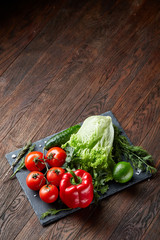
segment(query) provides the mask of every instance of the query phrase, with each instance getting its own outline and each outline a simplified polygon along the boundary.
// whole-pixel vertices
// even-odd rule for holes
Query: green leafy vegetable
[[[66,208],[68,209],[58,209],[60,210],[54,209],[50,209],[44,213],[42,214],[41,215],[40,219],[42,220],[43,219],[50,215],[55,215],[60,212],[63,211],[71,210],[71,208]]]
[[[116,162],[120,161],[123,155],[126,161],[131,161],[134,168],[136,169],[140,169],[140,170],[152,173],[154,173],[158,170],[149,164],[153,163],[153,159],[151,155],[145,150],[141,147],[139,146],[135,146],[130,144],[125,136],[121,134],[121,131],[117,128],[119,127],[114,126],[115,134],[113,146],[113,157]]]
[[[72,134],[70,139],[68,143],[70,147],[74,148],[74,155],[76,154],[77,157],[79,157],[79,161],[83,169],[86,170],[91,167],[96,168],[100,166],[103,166],[104,168],[108,168],[108,163],[107,159],[108,159],[111,153],[114,136],[114,129],[112,123],[111,117],[107,116],[91,116],[85,120],[82,126],[76,134]]]

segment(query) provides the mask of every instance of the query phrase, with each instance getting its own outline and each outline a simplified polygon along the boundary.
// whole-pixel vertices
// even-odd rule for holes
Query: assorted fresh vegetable
[[[26,155],[25,161],[25,165],[28,170],[31,171],[28,175],[26,179],[26,183],[29,188],[35,191],[39,191],[39,196],[41,200],[47,203],[51,203],[55,202],[58,198],[60,196],[61,201],[70,208],[75,208],[79,207],[83,208],[88,206],[92,202],[93,198],[93,188],[92,179],[91,175],[87,172],[81,169],[74,172],[72,170],[68,169],[69,172],[65,172],[65,168],[59,167],[64,165],[66,157],[66,152],[62,148],[58,147],[54,147],[47,151],[46,156],[42,153],[34,151]],[[46,169],[45,175],[40,171],[44,170],[44,166]],[[48,165],[52,167],[49,169]],[[35,170],[39,169],[39,171]]]
[[[147,153],[144,149],[138,146],[134,146],[129,143],[127,137],[125,137],[117,127],[113,125],[111,117],[107,116],[92,116],[87,118],[82,125],[76,125],[57,134],[50,138],[45,145],[43,153],[37,151],[33,151],[35,146],[30,143],[23,151],[23,155],[27,153],[26,157],[22,159],[16,171],[11,177],[22,168],[26,167],[30,172],[26,179],[26,184],[31,190],[38,191],[41,200],[47,203],[52,203],[59,200],[68,207],[61,210],[51,209],[41,215],[42,219],[49,215],[57,214],[58,212],[80,207],[80,208],[88,207],[94,198],[95,201],[109,189],[108,182],[113,180],[121,184],[123,184],[131,180],[133,176],[133,169],[150,172],[156,172],[156,170],[151,164],[153,160],[151,155]]]

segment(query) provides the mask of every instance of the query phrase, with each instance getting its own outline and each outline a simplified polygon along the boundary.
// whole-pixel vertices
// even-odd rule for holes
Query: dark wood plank
[[[93,112],[91,107],[90,104],[87,106],[88,101],[93,98],[93,101],[97,103],[97,98],[93,97],[97,92],[100,94],[102,99],[104,89],[107,89],[109,84],[112,83],[112,78],[108,81],[106,81],[106,71],[107,59],[105,62],[106,56],[106,55],[103,56],[101,56],[101,62],[97,59],[84,69],[81,75],[80,76],[79,71],[77,76],[81,78],[81,82],[76,85],[73,89],[72,92],[65,100],[65,101],[61,104],[66,105],[65,110],[69,101],[71,104],[72,102],[72,110],[70,106],[69,104],[66,112],[62,117],[60,121],[61,124],[64,124],[64,119],[66,124],[68,119],[70,119],[70,114],[67,113],[70,112],[70,108],[72,111],[77,111],[81,112],[85,104],[86,104],[87,108],[85,112],[87,112],[88,115],[89,108],[92,110],[89,113],[89,115],[93,114],[98,111],[95,108]],[[121,91],[120,91],[119,86],[121,83],[122,79],[116,79],[117,81],[117,86],[113,85],[114,89],[112,87],[111,91],[118,91],[119,89],[119,94],[115,93],[117,94],[117,96],[121,95]],[[160,65],[156,64],[157,59],[155,58],[155,60],[151,66],[148,62],[147,68],[149,64],[150,69],[152,69],[154,65],[156,65],[153,74],[155,77],[155,70],[156,72]],[[104,105],[104,109],[98,110],[100,114],[101,113],[107,109],[110,109],[105,107]],[[123,88],[129,85],[129,80],[128,82],[126,81],[122,87],[124,87]],[[82,82],[85,78],[85,90],[84,92],[82,86],[84,86]],[[73,101],[76,99],[75,94],[75,92],[78,93],[77,97],[79,97],[77,101]],[[95,69],[96,75],[96,80],[95,77],[94,71],[92,74],[92,69]],[[146,54],[143,59],[143,65],[146,60]],[[84,116],[82,114],[82,116],[81,120],[84,120],[87,115]],[[87,53],[89,50],[89,52],[93,51],[92,49],[88,49],[88,46],[87,48]],[[149,83],[151,87],[152,82],[148,80],[148,85]],[[104,51],[105,47],[109,46],[104,45],[102,49]],[[111,97],[111,101],[115,98],[114,94],[112,99]],[[74,110],[73,104],[77,107]],[[144,85],[144,88],[142,91],[147,88]],[[46,124],[45,125],[47,130],[47,125],[50,123]],[[157,80],[157,78],[155,78],[155,83]],[[93,58],[94,54],[93,52],[92,57]],[[156,58],[156,54],[154,54],[154,58],[155,56]],[[139,79],[137,79],[137,82],[139,82]],[[54,115],[53,113],[53,115],[55,120],[56,120]],[[137,66],[133,66],[133,68],[138,66],[136,65]],[[113,37],[114,39],[114,35],[113,33]],[[70,125],[66,125],[66,127],[68,126]],[[153,59],[153,56],[152,57],[151,59]],[[106,96],[105,94],[104,99]],[[83,102],[80,101],[83,100]],[[79,104],[79,106],[76,105]],[[81,68],[83,67],[82,65]],[[60,126],[59,122],[58,123]]]
[[[129,211],[127,211],[125,217],[121,219],[121,221],[119,225],[116,230],[113,234],[110,239],[125,239],[127,235],[129,238],[136,239],[141,239],[141,238],[150,224],[151,224],[155,216],[156,216],[160,209],[160,195],[159,178],[159,174],[157,174],[157,175],[153,182],[151,180],[148,184],[143,184],[142,188],[143,196],[141,195],[139,199],[137,196],[136,202],[131,207]],[[145,186],[147,189],[147,191],[145,191]]]
[[[3,97],[1,103],[3,105],[5,101],[4,102],[4,97],[7,102],[7,97],[14,91],[16,86],[20,83],[24,76],[28,74],[32,68],[39,60],[42,56],[46,49],[50,48],[49,47],[55,40],[66,27],[70,27],[70,23],[74,24],[73,20],[76,15],[77,17],[76,21],[77,21],[80,8],[82,8],[84,4],[82,0],[80,4],[76,3],[78,8],[76,12],[72,5],[66,6],[61,5],[62,8],[54,14],[54,11],[51,12],[54,16],[47,26],[42,30],[38,36],[24,51],[19,58],[15,61],[14,65],[9,68],[5,73],[1,79],[2,79],[2,83],[3,87],[1,96]],[[48,64],[50,63],[51,59],[49,59],[49,63]],[[61,46],[57,46],[58,49]],[[17,69],[14,72],[13,69]],[[63,26],[62,22],[64,22]],[[15,74],[12,73],[15,72]],[[62,38],[63,39],[64,35]],[[38,48],[36,47],[39,46]]]
[[[79,225],[84,225],[87,220],[89,217],[94,211],[95,206],[90,206],[89,208],[82,210],[79,211],[81,212],[75,213],[71,216],[71,215],[63,219],[61,219],[61,222],[57,222],[51,225],[44,229],[42,226],[40,227],[36,220],[34,214],[32,217],[29,222],[29,224],[25,225],[21,232],[18,235],[16,239],[26,238],[32,238],[35,234],[35,238],[37,235],[42,236],[38,239],[56,239],[54,240],[63,239],[73,239],[76,234],[76,233],[79,229]],[[29,228],[31,221],[32,223],[32,229],[29,233],[28,230],[28,226]],[[34,229],[33,227],[34,225]]]
[[[120,97],[114,106],[112,111],[113,111],[115,115],[119,120],[122,124],[124,128],[125,128],[130,119],[133,117],[134,112],[138,110],[139,106],[141,105],[144,100],[145,97],[149,94],[151,90],[159,80],[160,55],[158,54],[157,49],[146,63],[142,70],[138,72],[136,78],[134,79],[126,90]],[[133,111],[133,107],[134,105],[134,109]],[[143,80],[142,78],[143,75]]]
[[[33,239],[37,239],[37,236],[40,240],[41,232],[44,230],[42,226],[38,220],[37,222],[37,218],[36,214],[33,214],[32,216],[21,230],[18,235],[17,235],[15,239],[17,240],[20,239],[26,239],[28,238]],[[45,230],[46,231],[48,230],[48,226]],[[30,229],[30,231],[27,230]]]
[[[2,130],[1,141],[7,134],[9,128],[10,130],[23,115],[26,110],[35,100],[52,80],[54,77],[54,81],[57,82],[57,74],[64,70],[68,67],[69,62],[67,60],[71,54],[75,51],[71,42],[69,45],[69,38],[73,35],[71,31],[65,32],[52,44],[53,40],[50,35],[51,29],[55,24],[55,20],[53,20],[46,30],[47,34],[49,35],[50,40],[47,44],[48,48],[46,50],[46,46],[43,45],[38,51],[38,55],[35,59],[33,53],[32,58],[27,58],[30,62],[29,66],[32,68],[27,72],[24,73],[23,79],[16,89],[12,94],[12,101],[10,95],[10,88],[8,91],[6,101],[2,103],[2,106],[0,110],[0,113],[2,117],[2,126],[6,124],[6,128]],[[39,45],[41,46],[42,36],[41,34],[38,39],[35,39],[34,43],[24,50],[24,55],[20,56],[13,66],[9,68],[5,74],[11,76],[15,78],[16,77],[21,79],[21,75],[17,75],[17,71],[14,71],[16,76],[12,76],[13,69],[19,68],[19,62],[27,60],[25,53],[29,51],[34,52],[36,46]],[[74,32],[76,33],[75,23],[77,22],[78,14],[81,16],[84,14],[84,9],[82,5],[82,10],[77,13],[72,9],[69,11],[74,11],[75,17],[75,21],[67,15],[67,20],[65,15],[63,15],[63,21],[68,20],[70,23],[69,27],[73,26],[72,27]],[[79,36],[75,42],[74,40],[75,47],[79,47],[79,43],[84,39],[86,33],[85,31],[83,36]],[[61,78],[58,81],[57,87],[63,87],[61,84]],[[68,40],[68,46],[63,45],[64,39]],[[10,106],[11,111],[7,113],[5,109]],[[68,81],[71,85],[70,86],[74,84],[76,80],[71,84],[69,78]],[[9,119],[14,115],[12,123]],[[50,95],[48,95],[48,98],[54,96],[53,93]],[[61,96],[64,100],[65,95]],[[39,81],[39,79],[43,79],[43,81]],[[50,64],[53,61],[54,65]],[[61,15],[58,17],[61,18]],[[39,85],[39,88],[36,86]],[[57,90],[58,92],[61,90]],[[8,121],[5,120],[8,119]]]
[[[126,133],[130,136],[132,135],[131,139],[134,144],[140,144],[146,136],[148,132],[156,122],[157,122],[160,115],[160,80],[152,89],[149,94],[144,101],[140,107],[135,113],[132,118],[129,122],[126,128]]]
[[[0,49],[1,49],[0,53],[1,57],[0,62],[0,76],[8,68],[21,53],[25,48],[39,33],[46,24],[54,15],[59,7],[59,1],[54,1],[54,3],[50,1],[21,1],[17,0],[13,2],[11,1],[2,2],[0,12],[1,13],[0,22],[1,27],[0,36]],[[61,2],[61,8],[63,5],[61,0]]]
[[[147,230],[142,238],[142,240],[158,239],[157,236],[160,236],[160,230],[159,228],[160,216],[158,212],[157,216],[149,227],[148,230]]]
[[[30,205],[28,203],[27,205],[27,209],[26,206],[27,200],[25,195],[24,192],[21,192],[13,201],[9,207],[7,209],[1,216],[0,226],[1,228],[1,234],[0,232],[1,239],[13,239],[15,238],[17,234],[27,222],[33,213],[33,211]],[[16,213],[16,217],[15,219],[15,215]],[[9,230],[9,231],[7,230],[8,228]]]
[[[123,120],[128,121],[127,116],[135,111],[131,111],[133,103],[137,109],[140,106],[141,102],[140,96],[150,91],[153,86],[159,79],[159,42],[158,37],[154,39],[154,35],[156,31],[160,17],[159,12],[157,14],[157,18],[152,19],[148,18],[148,25],[149,29],[153,29],[153,31],[149,31],[144,25],[144,18],[147,18],[156,7],[155,3],[151,6],[149,2],[147,2],[145,7],[139,10],[136,14],[136,19],[131,15],[128,21],[130,23],[128,27],[120,32],[115,41],[114,46],[111,50],[112,57],[108,58],[108,62],[106,62],[106,70],[103,76],[106,80],[105,84],[99,90],[96,95],[92,100],[92,106],[87,106],[85,112],[88,114],[81,114],[83,119],[85,119],[87,115],[91,115],[95,113],[100,113],[104,112],[113,108],[113,111],[121,123],[124,128]],[[138,33],[135,40],[134,37],[133,28],[137,23],[137,29],[136,29]],[[148,79],[148,74],[150,74],[148,85],[149,88],[145,87],[145,83],[147,87],[146,77]],[[150,34],[148,40],[143,37],[148,34],[148,30]],[[131,95],[133,95],[133,99],[126,101]],[[140,89],[136,90],[136,85],[144,89]],[[133,94],[131,94],[132,90],[134,84]],[[107,50],[107,56],[109,56],[109,52]],[[125,102],[123,106],[122,99]],[[122,57],[121,61],[117,60]],[[150,41],[153,37],[154,41]],[[137,92],[141,90],[141,94]],[[144,43],[142,48],[142,42]],[[128,56],[130,57],[128,62]],[[121,107],[122,109],[122,115],[121,112]],[[122,120],[123,115],[124,113],[124,117]],[[122,98],[119,97],[122,95]],[[131,82],[132,84],[130,87]]]
[[[90,115],[99,114],[108,110],[112,110],[134,144],[140,144],[148,150],[155,157],[156,166],[159,167],[159,126],[160,120],[159,115],[159,57],[160,5],[157,0],[133,1],[109,0],[94,1],[65,1],[48,1],[30,1],[22,3],[9,11],[7,16],[0,15],[5,24],[0,31],[0,38],[3,45],[2,58],[0,85],[0,106],[1,126],[0,133],[1,151],[0,156],[2,160],[0,173],[2,177],[9,166],[4,157],[5,153],[20,147],[30,138],[36,140],[63,129],[83,120]],[[144,182],[102,201],[101,205],[90,207],[67,217],[46,228],[42,227],[22,191],[17,180],[3,182],[0,178],[0,213],[1,237],[5,239],[16,238],[21,239],[110,239],[132,237],[138,239],[147,237],[146,232],[150,236],[156,227],[159,217],[159,172],[153,179]],[[30,6],[30,8],[23,9],[22,6]],[[23,20],[16,26],[24,14]],[[135,225],[135,233],[131,226]],[[9,24],[4,32],[6,23]],[[29,19],[25,19],[29,12]],[[11,13],[10,19],[6,18]],[[6,189],[8,194],[3,193]]]
[[[153,125],[153,127],[152,127],[142,143],[141,144],[143,147],[145,149],[151,153],[154,159],[154,162],[157,169],[159,169],[160,167],[159,148],[160,149],[159,137],[160,127],[160,117]]]

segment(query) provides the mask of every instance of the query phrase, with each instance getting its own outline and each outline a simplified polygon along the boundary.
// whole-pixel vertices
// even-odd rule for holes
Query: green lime
[[[113,177],[115,181],[121,183],[125,183],[127,182],[132,178],[133,174],[133,169],[130,163],[128,162],[122,161],[118,163],[117,163],[114,168],[113,171]]]

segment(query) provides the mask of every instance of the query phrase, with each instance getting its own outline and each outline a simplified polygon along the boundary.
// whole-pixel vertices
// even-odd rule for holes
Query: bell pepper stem
[[[71,171],[73,170],[67,168],[66,170],[72,175],[71,182],[73,185],[77,185],[81,183],[82,181],[81,177],[77,176],[74,172],[75,171]]]

